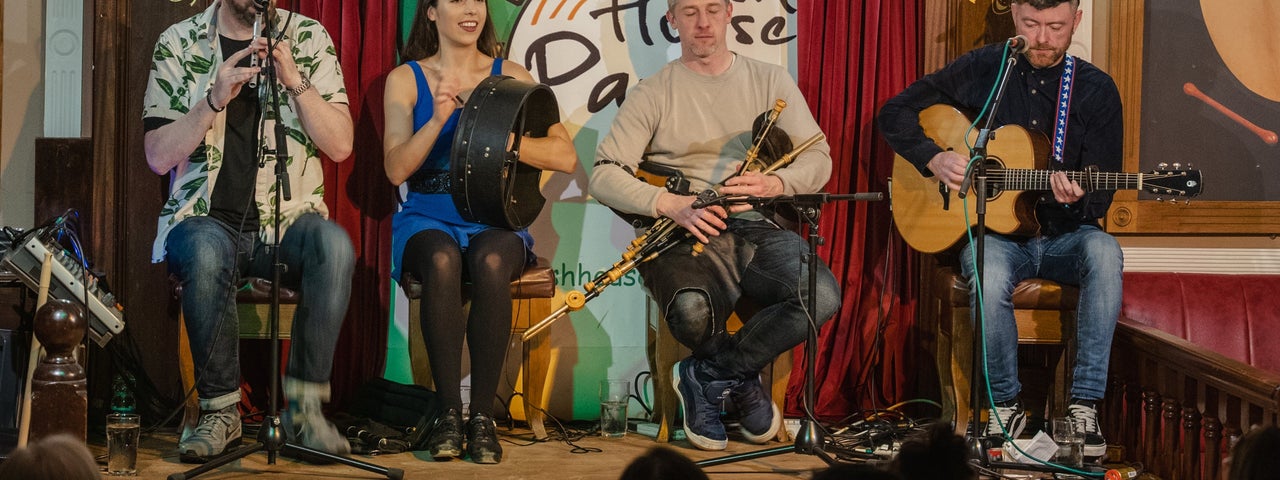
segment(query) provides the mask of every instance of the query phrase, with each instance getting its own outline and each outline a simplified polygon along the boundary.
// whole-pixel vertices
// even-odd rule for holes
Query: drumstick
[[[41,343],[36,336],[33,327],[28,360],[28,364],[24,384],[24,393],[22,397],[21,415],[19,421],[17,447],[22,448],[28,444],[30,424],[32,388],[32,378],[40,358]],[[46,252],[44,256],[38,285],[36,306],[37,310],[47,302],[51,279],[52,261],[52,252]]]
[[[1266,143],[1270,145],[1275,145],[1280,139],[1274,131],[1264,129],[1251,122],[1218,102],[1202,92],[1191,81],[1184,84],[1183,89],[1185,93],[1202,101],[1208,105],[1216,109],[1230,119],[1245,127],[1258,136]]]

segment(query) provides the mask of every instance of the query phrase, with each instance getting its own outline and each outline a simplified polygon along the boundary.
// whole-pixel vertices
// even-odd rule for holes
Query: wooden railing
[[[1141,462],[1152,473],[1169,480],[1218,480],[1222,461],[1235,439],[1252,425],[1276,424],[1280,413],[1280,374],[1259,369],[1195,345],[1181,338],[1123,318],[1117,326],[1111,357],[1111,383],[1104,412],[1104,432],[1110,444],[1124,445],[1126,460]]]

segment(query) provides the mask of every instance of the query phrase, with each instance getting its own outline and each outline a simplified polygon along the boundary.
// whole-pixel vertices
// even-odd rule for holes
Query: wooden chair
[[[244,279],[242,287],[237,290],[236,304],[239,317],[239,339],[260,339],[265,340],[270,338],[269,323],[271,296],[271,281],[262,278],[250,277]],[[195,381],[195,369],[185,321],[181,311],[182,285],[176,277],[170,276],[172,297],[176,306],[179,329],[179,351],[180,373],[184,393],[191,391]],[[280,315],[279,338],[286,341],[291,338],[291,327],[299,296],[295,291],[281,287],[280,292]],[[200,412],[197,393],[193,393],[184,399],[183,436],[195,427],[199,419]],[[281,360],[287,358],[287,350],[282,349]]]
[[[968,283],[954,266],[940,266],[933,271],[930,305],[925,305],[926,315],[936,315],[936,338],[933,354],[938,372],[942,404],[942,418],[953,418],[958,433],[963,433],[970,420],[970,411],[973,328],[970,317]],[[1020,345],[1044,345],[1055,346],[1056,355],[1050,354],[1048,365],[1053,372],[1053,383],[1046,395],[1045,417],[1065,413],[1065,389],[1070,383],[1070,366],[1074,353],[1075,309],[1078,302],[1078,289],[1042,279],[1030,279],[1019,283],[1014,290],[1013,301]]]
[[[675,363],[690,355],[691,351],[673,337],[657,305],[650,301],[648,305],[649,315],[646,343],[654,391],[652,421],[658,425],[657,442],[665,443],[670,441],[673,424],[678,425],[680,410],[678,398],[674,390],[672,371]],[[780,355],[762,371],[762,382],[770,387],[770,394],[780,413],[784,411],[786,391],[792,366],[792,350]],[[742,327],[741,317],[749,318],[759,309],[747,299],[739,302],[727,323],[727,329],[732,335]],[[782,427],[775,438],[780,442],[790,442],[790,436],[786,429]]]
[[[553,309],[550,303],[556,292],[555,276],[546,259],[539,258],[536,264],[527,267],[519,279],[511,283],[513,322],[511,334],[518,336],[535,323],[550,314]],[[537,439],[548,437],[544,424],[549,392],[545,388],[546,379],[549,374],[550,347],[545,335],[526,344],[522,356],[522,387],[526,418]],[[409,300],[408,312],[410,357],[413,378],[415,383],[433,389],[433,381],[426,349],[421,330],[420,299],[422,288],[420,281],[406,274],[401,284]],[[469,291],[464,288],[464,310],[468,309],[471,301]]]

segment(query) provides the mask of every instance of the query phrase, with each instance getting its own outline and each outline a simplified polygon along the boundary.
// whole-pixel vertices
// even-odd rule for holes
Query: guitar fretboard
[[[1050,176],[1059,171],[1028,169],[994,169],[989,171],[992,181],[1005,190],[1051,190]],[[1093,190],[1126,190],[1143,188],[1143,173],[1062,171],[1069,179],[1083,186],[1092,185]]]

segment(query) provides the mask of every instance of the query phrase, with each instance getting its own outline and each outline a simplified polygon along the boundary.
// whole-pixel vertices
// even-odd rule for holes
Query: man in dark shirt
[[[1103,172],[1118,172],[1122,166],[1123,123],[1119,93],[1110,76],[1085,61],[1065,54],[1081,18],[1078,0],[1013,0],[1010,11],[1018,34],[1027,38],[1030,49],[1019,54],[993,125],[1014,124],[1045,135],[1053,146],[1049,161],[1051,190],[1041,195],[1036,211],[1042,230],[1032,237],[992,234],[986,235],[982,287],[983,307],[977,308],[979,287],[973,277],[975,248],[963,247],[960,261],[970,284],[972,311],[984,314],[988,372],[994,406],[983,435],[1020,434],[1026,417],[1018,397],[1021,387],[1017,375],[1017,332],[1011,300],[1014,285],[1026,278],[1042,278],[1081,287],[1077,315],[1077,352],[1068,412],[1085,438],[1085,456],[1103,455],[1106,445],[1098,425],[1096,405],[1105,392],[1110,346],[1121,303],[1122,252],[1114,238],[1100,229],[1098,219],[1105,215],[1113,197],[1110,191],[1088,191],[1062,173],[1094,167]],[[982,111],[1005,59],[1003,43],[973,50],[942,69],[915,82],[881,109],[878,125],[890,145],[924,175],[934,177],[954,191],[960,189],[969,159],[958,151],[945,151],[927,137],[919,125],[919,111],[938,102],[974,112]]]

